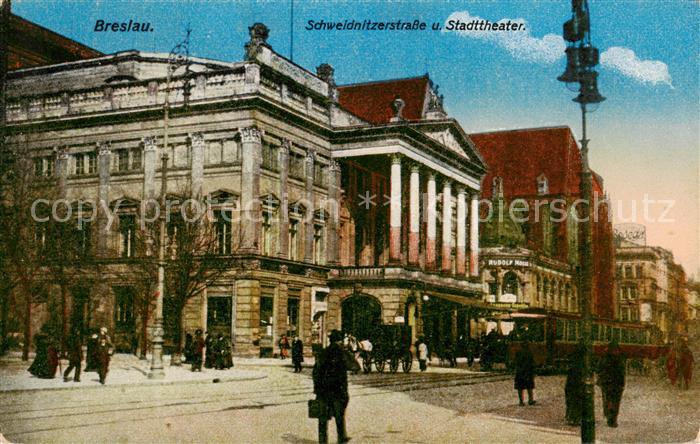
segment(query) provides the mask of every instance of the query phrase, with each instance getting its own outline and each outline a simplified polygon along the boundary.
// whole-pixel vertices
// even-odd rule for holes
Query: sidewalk
[[[129,354],[115,354],[111,359],[109,371],[105,386],[135,385],[157,385],[246,381],[266,378],[265,374],[259,371],[243,369],[240,367],[268,365],[291,365],[291,361],[267,362],[276,360],[268,359],[234,359],[234,368],[226,370],[202,369],[202,372],[191,372],[189,363],[181,366],[170,366],[170,356],[164,356],[164,363],[165,379],[148,379],[150,360],[139,360],[136,356]],[[54,379],[41,379],[34,376],[27,371],[33,360],[21,361],[19,353],[10,353],[0,359],[0,392],[51,389],[102,388],[96,372],[82,372],[81,377],[81,382],[63,382],[63,378],[59,371],[67,367],[67,360],[61,360],[61,364]]]

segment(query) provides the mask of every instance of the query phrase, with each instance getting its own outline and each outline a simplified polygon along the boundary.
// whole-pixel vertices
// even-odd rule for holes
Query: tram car
[[[510,318],[514,321],[514,329],[509,335],[506,365],[511,368],[516,355],[527,337],[538,368],[554,371],[565,370],[571,355],[576,349],[582,334],[583,322],[580,317],[560,314],[555,315],[544,312],[522,312],[510,314]],[[647,327],[636,323],[627,323],[618,321],[594,319],[592,325],[593,348],[595,357],[601,356],[606,352],[608,344],[615,339],[626,358],[644,360],[655,360],[668,354],[668,346],[654,340],[651,330]]]

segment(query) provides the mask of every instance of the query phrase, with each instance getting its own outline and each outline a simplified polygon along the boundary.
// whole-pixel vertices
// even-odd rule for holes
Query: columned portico
[[[466,200],[466,195],[464,187],[459,186],[457,193],[457,222],[456,245],[456,263],[455,268],[457,276],[463,276],[466,272],[466,219],[467,215]]]
[[[415,164],[411,166],[410,175],[410,187],[409,216],[410,222],[408,254],[408,261],[410,265],[417,266],[420,261],[419,255],[420,227],[420,177],[419,173],[420,169],[419,165]]]
[[[435,174],[429,171],[427,179],[427,202],[426,206],[427,226],[427,231],[425,256],[425,265],[427,270],[434,270],[436,267],[436,183]]]
[[[478,262],[479,258],[479,242],[478,235],[479,213],[479,207],[478,194],[474,192],[471,196],[470,221],[470,260],[469,267],[471,276],[478,276],[479,272],[479,266]]]
[[[401,188],[401,157],[398,155],[391,155],[390,200],[390,236],[389,261],[392,263],[401,263],[401,217],[402,203]]]
[[[451,184],[449,180],[444,180],[443,185],[443,191],[442,195],[443,199],[442,206],[442,261],[441,268],[443,273],[451,273],[452,269],[452,201]]]

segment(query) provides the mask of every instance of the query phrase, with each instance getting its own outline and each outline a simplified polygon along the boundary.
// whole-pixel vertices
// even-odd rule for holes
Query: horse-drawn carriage
[[[395,325],[380,325],[369,338],[358,343],[359,356],[362,362],[362,368],[366,374],[370,372],[373,364],[378,372],[383,373],[388,366],[389,371],[393,373],[397,372],[400,364],[403,371],[407,374],[411,369],[413,356],[410,350],[411,342],[411,332],[410,327]]]

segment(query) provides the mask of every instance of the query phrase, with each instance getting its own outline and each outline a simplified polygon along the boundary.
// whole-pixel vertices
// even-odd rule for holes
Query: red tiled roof
[[[569,127],[553,127],[469,134],[488,166],[488,173],[483,179],[482,196],[490,199],[492,192],[492,182],[494,177],[501,177],[503,181],[503,190],[506,198],[533,196],[537,194],[537,178],[543,174],[548,180],[549,194],[559,194],[578,195],[579,189],[581,164],[578,147]]]
[[[405,103],[402,115],[406,120],[422,120],[429,79],[427,75],[421,77],[355,84],[338,87],[340,105],[353,114],[371,123],[378,124],[388,123],[394,114],[391,105],[395,98],[400,97]]]

